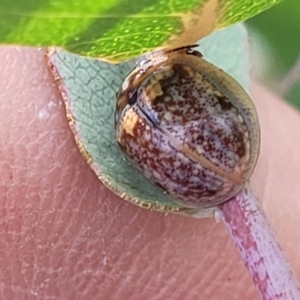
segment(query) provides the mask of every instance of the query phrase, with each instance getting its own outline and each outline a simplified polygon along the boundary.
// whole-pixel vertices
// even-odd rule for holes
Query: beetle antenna
[[[166,51],[166,53],[169,53],[179,51],[181,50],[194,48],[200,46],[197,44],[193,44],[195,45],[188,45],[175,48],[171,49]]]

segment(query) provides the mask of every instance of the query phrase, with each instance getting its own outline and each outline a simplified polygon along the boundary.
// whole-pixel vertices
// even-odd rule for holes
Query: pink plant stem
[[[261,209],[257,198],[253,194],[249,186],[247,186],[236,197],[220,206],[222,218],[226,225],[255,284],[263,300],[300,300],[300,290],[297,281],[281,248],[276,241],[273,233]]]

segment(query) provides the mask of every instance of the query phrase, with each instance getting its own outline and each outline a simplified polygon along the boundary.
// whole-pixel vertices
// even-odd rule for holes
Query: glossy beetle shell
[[[252,173],[256,163],[259,151],[259,127],[256,112],[251,100],[241,86],[227,74],[204,60],[199,52],[193,50],[189,47],[184,47],[179,49],[155,52],[145,57],[126,78],[118,94],[115,123],[117,140],[124,153],[141,169],[145,176],[168,192],[183,206],[197,208],[202,208],[214,206],[229,199],[239,192],[248,180]]]

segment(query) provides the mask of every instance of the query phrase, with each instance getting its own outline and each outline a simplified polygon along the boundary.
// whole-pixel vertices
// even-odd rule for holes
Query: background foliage
[[[246,24],[250,32],[252,43],[257,45],[258,58],[256,59],[254,68],[262,66],[258,76],[261,81],[270,86],[272,90],[282,94],[291,103],[300,110],[300,63],[299,59],[300,51],[300,0],[287,0],[247,21]],[[280,84],[285,77],[293,68],[295,69],[293,79],[297,79],[294,84],[289,80],[287,81],[293,85],[287,91],[283,91]],[[298,67],[296,65],[298,59]]]

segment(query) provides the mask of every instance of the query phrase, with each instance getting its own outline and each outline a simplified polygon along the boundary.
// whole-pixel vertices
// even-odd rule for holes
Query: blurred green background
[[[286,0],[281,3],[261,14],[247,21],[246,25],[249,30],[251,55],[253,63],[253,76],[268,86],[274,91],[286,98],[289,102],[300,110],[300,27],[300,0]]]

